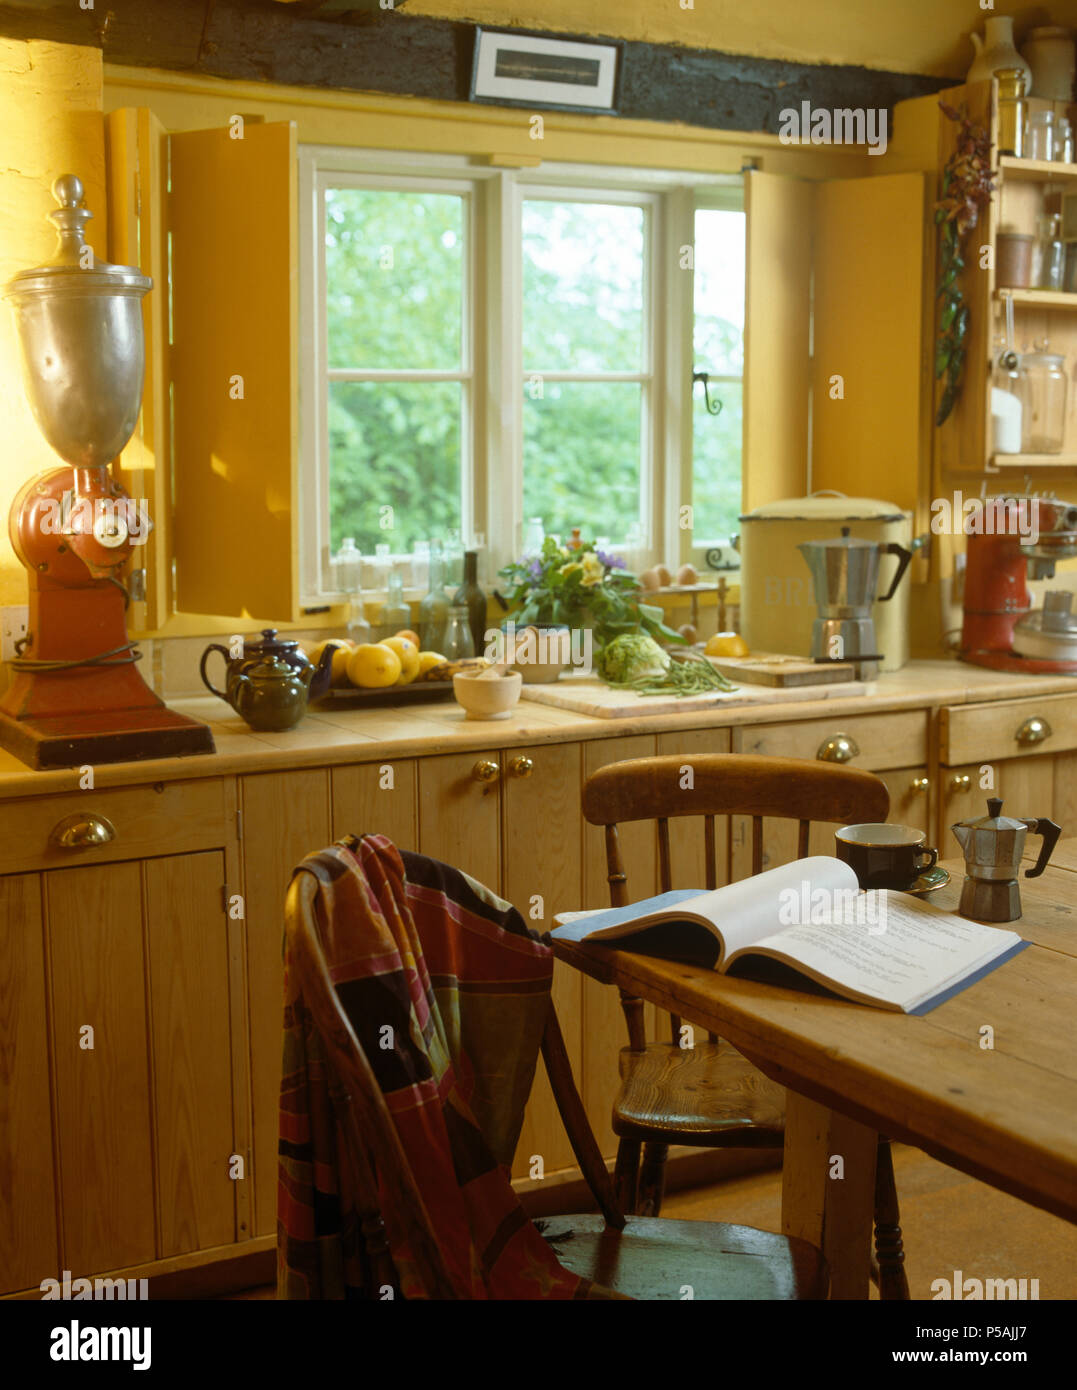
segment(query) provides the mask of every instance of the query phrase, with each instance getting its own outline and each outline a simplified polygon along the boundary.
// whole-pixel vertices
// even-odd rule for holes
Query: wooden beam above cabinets
[[[0,36],[101,47],[106,61],[120,66],[176,70],[230,79],[319,88],[415,96],[431,100],[467,102],[470,89],[475,26],[402,13],[403,0],[384,10],[378,0],[329,0],[315,8],[313,0],[107,0],[84,10],[75,0],[0,0]],[[686,122],[704,128],[779,134],[783,112],[808,102],[815,111],[891,109],[897,101],[938,91],[947,84],[939,79],[856,67],[794,62],[632,41],[623,43],[619,116],[629,119]]]

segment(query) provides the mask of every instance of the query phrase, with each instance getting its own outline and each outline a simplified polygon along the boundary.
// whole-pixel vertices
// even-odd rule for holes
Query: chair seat
[[[625,1048],[620,1051],[621,1086],[613,1110],[613,1130],[619,1137],[648,1142],[676,1143],[703,1147],[780,1147],[783,1141],[785,1093],[727,1043],[704,1042],[685,1050],[668,1043],[650,1043],[643,1052]]]
[[[828,1276],[822,1256],[810,1243],[736,1224],[628,1216],[624,1231],[608,1228],[600,1215],[571,1215],[547,1219],[543,1233],[565,1267],[623,1295],[642,1300],[746,1300],[824,1299],[828,1294]]]

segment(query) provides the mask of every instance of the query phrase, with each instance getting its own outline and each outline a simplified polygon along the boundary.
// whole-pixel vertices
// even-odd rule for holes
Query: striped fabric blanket
[[[526,928],[519,912],[468,876],[426,856],[400,851],[382,835],[346,838],[303,861],[319,880],[323,950],[342,1005],[379,1083],[433,1225],[447,1269],[460,1297],[508,1299],[610,1297],[609,1292],[564,1270],[513,1194],[508,1173],[534,1074],[550,996],[552,954]],[[283,1073],[280,1104],[278,1190],[278,1298],[328,1299],[376,1297],[338,1150],[339,1139],[329,1090],[324,1050],[286,960]],[[399,1221],[381,1188],[382,1218],[404,1297],[423,1296]]]

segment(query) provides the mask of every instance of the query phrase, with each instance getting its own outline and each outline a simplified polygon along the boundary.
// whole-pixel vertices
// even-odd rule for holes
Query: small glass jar
[[[1048,344],[1044,340],[1033,353],[1025,353],[1021,359],[1021,373],[1023,380],[1023,452],[1034,454],[1057,454],[1063,450],[1068,388],[1064,356],[1048,352]]]
[[[452,604],[449,609],[448,626],[442,653],[449,662],[475,656],[475,647],[469,620],[469,611],[465,604]]]
[[[528,556],[540,556],[545,536],[543,521],[541,517],[533,517],[528,520],[523,541],[523,555]]]
[[[1073,163],[1074,159],[1074,135],[1072,126],[1067,117],[1063,116],[1058,119],[1054,153],[1055,162]]]
[[[1027,93],[1027,81],[1024,69],[1002,69],[994,74],[998,84],[998,153],[1022,157],[1025,152],[1025,130],[1027,122],[1027,104],[1024,99]]]
[[[1054,112],[1049,110],[1041,110],[1030,113],[1026,143],[1026,154],[1028,158],[1041,161],[1052,161],[1055,156],[1056,130]]]

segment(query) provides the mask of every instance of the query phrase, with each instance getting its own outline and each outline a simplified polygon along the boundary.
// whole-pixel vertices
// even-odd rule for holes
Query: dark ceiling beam
[[[445,101],[468,100],[475,29],[473,25],[423,18],[393,10],[336,11],[268,0],[113,0],[99,0],[94,10],[83,10],[72,0],[39,0],[31,6],[14,0],[0,0],[0,34],[16,38],[34,38],[101,47],[106,61],[117,65],[166,69],[236,80],[253,80],[334,90],[379,92]],[[938,91],[951,83],[939,79],[860,68],[796,63],[629,41],[622,44],[621,117],[682,122],[705,128],[777,133],[781,110],[809,101],[814,108],[891,108],[897,101]]]

